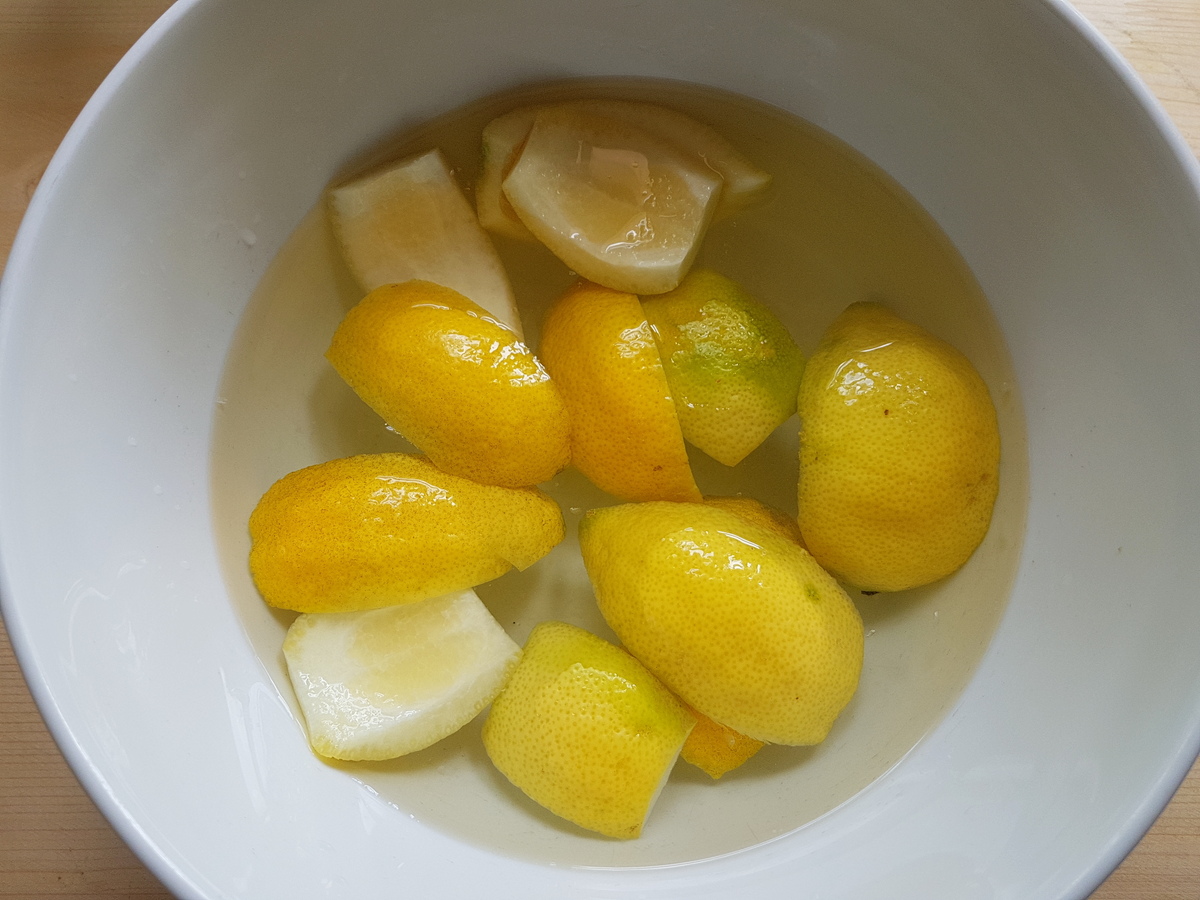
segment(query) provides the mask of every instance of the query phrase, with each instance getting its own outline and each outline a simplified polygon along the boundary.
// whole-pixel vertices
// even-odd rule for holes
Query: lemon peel
[[[758,741],[794,745],[819,744],[855,691],[862,665],[863,633],[861,618],[845,591],[796,543],[727,511],[699,504],[654,502],[593,509],[580,522],[580,548],[602,615],[627,649],[689,705],[719,723]]]
[[[562,394],[571,422],[571,456],[573,465],[600,488],[624,500],[699,500],[701,496],[694,480],[675,409],[652,334],[635,295],[610,289],[584,281],[569,288],[550,309],[543,324],[540,355]]]
[[[664,139],[720,174],[724,183],[712,218],[717,221],[727,218],[761,198],[771,182],[771,176],[755,165],[713,128],[677,110],[650,102],[604,99],[585,99],[518,108],[491,121],[482,131],[482,165],[475,192],[478,217],[485,230],[518,240],[533,241],[538,240],[524,225],[503,193],[503,181],[517,161],[539,111],[545,108],[562,108],[624,121]]]
[[[654,135],[620,120],[564,108],[547,107],[539,110],[520,155],[503,182],[503,193],[524,225],[567,266],[589,280],[622,291],[645,294],[659,293],[675,287],[689,268],[707,228],[722,187],[721,177],[702,163]]]
[[[474,301],[520,337],[521,323],[506,273],[471,204],[466,200],[440,151],[433,150],[368,173],[332,188],[326,197],[332,226],[349,269],[367,293],[382,285],[420,279],[450,287]]]
[[[369,406],[445,471],[487,484],[518,488],[547,481],[570,462],[569,427],[566,409],[548,373],[527,346],[476,304],[452,289],[422,281],[378,287],[350,310],[335,333],[326,356],[341,376]]]
[[[535,627],[525,646],[522,659],[494,704],[483,729],[483,743],[492,762],[510,781],[540,805],[586,829],[621,839],[637,838],[696,719],[640,662],[623,650],[582,629],[560,622],[545,622]]]
[[[256,585],[268,605],[303,612],[344,612],[418,601],[475,586],[515,568],[523,570],[550,551],[563,537],[562,513],[555,502],[536,488],[513,489],[479,484],[441,471],[424,457],[399,453],[355,456],[323,463],[290,473],[268,488],[250,517],[250,569]]]
[[[876,303],[855,303],[831,324],[809,362],[798,394],[801,423],[798,495],[799,523],[807,546],[822,565],[849,583],[866,590],[899,591],[936,581],[959,569],[986,535],[998,489],[1000,442],[996,413],[986,386],[963,353]]]
[[[797,520],[776,508],[750,497],[740,496],[723,496],[707,495],[702,499],[705,505],[728,511],[753,524],[774,532],[803,548],[805,547]]]
[[[693,709],[697,722],[684,744],[680,755],[687,762],[698,767],[716,781],[729,772],[741,766],[751,758],[764,746],[763,742],[748,737],[716,722]]]
[[[794,412],[805,359],[776,314],[732,280],[711,270],[694,270],[673,291],[641,299],[644,312],[652,327],[685,440],[725,465],[736,466]]]

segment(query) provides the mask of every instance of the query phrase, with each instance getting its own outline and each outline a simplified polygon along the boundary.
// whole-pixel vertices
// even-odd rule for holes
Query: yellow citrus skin
[[[987,387],[966,358],[954,348],[875,303],[854,303],[831,325],[806,368],[798,397],[801,424],[798,496],[799,522],[806,544],[819,563],[845,581],[865,590],[898,591],[933,582],[957,570],[969,557],[987,532],[997,491],[1000,444],[996,414]]]
[[[675,410],[656,346],[636,296],[582,281],[571,287],[551,308],[543,325],[540,353],[567,406],[571,425],[571,462],[598,487],[623,500],[663,500],[698,501],[701,496],[694,481]]]
[[[737,283],[711,270],[696,270],[689,273],[678,287],[667,293],[642,298],[643,310],[653,329],[685,440],[728,467],[738,464],[796,411],[796,398],[805,359],[778,317]]]
[[[346,612],[414,602],[468,588],[495,578],[514,567],[522,571],[550,551],[563,537],[563,520],[557,503],[535,488],[514,489],[483,485],[440,471],[425,457],[403,454],[377,454],[335,460],[293,472],[274,484],[261,498],[250,519],[250,571],[268,605],[303,612]]]
[[[554,105],[540,107],[515,163],[503,179],[503,193],[525,227],[566,265],[587,279],[618,290],[649,294],[670,290],[679,284],[697,253],[723,187],[722,177],[699,157],[626,120],[571,107]]]
[[[720,724],[694,710],[697,720],[696,726],[689,735],[683,746],[681,757],[687,762],[698,767],[716,781],[730,771],[741,766],[752,757],[764,746],[763,742],[750,738]]]
[[[795,542],[724,510],[698,504],[654,502],[590,510],[579,526],[582,555],[602,614],[627,649],[689,705],[722,725],[760,741],[793,745],[819,744],[856,690],[862,663],[863,631],[860,616],[844,590]]]
[[[750,523],[774,532],[804,548],[804,543],[797,521],[781,511],[750,497],[738,496],[715,496],[707,495],[702,499],[706,505],[725,510],[739,516]]]
[[[720,724],[694,710],[697,717],[697,723],[684,745],[681,756],[685,761],[698,767],[715,780],[750,760],[764,744]],[[706,496],[702,499],[705,505],[728,511],[752,524],[773,532],[803,548],[804,543],[796,520],[777,509],[750,497],[738,496]]]
[[[694,716],[640,663],[623,650],[582,629],[560,622],[543,622],[533,630],[524,649],[522,659],[493,706],[483,729],[483,743],[492,762],[514,784],[540,805],[586,829],[617,838],[637,838],[695,720]]]
[[[486,484],[516,488],[548,481],[569,463],[569,422],[561,397],[539,360],[517,336],[475,303],[453,290],[423,280],[383,286],[371,292],[347,314],[334,336],[326,356],[341,376],[390,426],[410,440],[442,470]]]

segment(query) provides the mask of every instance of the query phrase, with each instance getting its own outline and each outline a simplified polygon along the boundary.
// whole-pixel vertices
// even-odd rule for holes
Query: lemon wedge
[[[288,630],[283,647],[289,674],[305,719],[312,748],[322,756],[345,760],[386,760],[423,749],[459,730],[495,698],[520,658],[520,650],[471,589],[413,604],[355,613],[300,615]]]
[[[329,192],[328,201],[333,228],[351,272],[367,293],[382,285],[419,279],[452,288],[479,305],[520,336],[521,328],[514,297],[503,268],[470,203],[466,200],[439,150],[433,150],[340,185]]]
[[[359,397],[445,471],[486,484],[517,487],[546,482],[569,463],[569,425],[563,401],[541,362],[513,332],[497,324],[483,309],[454,290],[428,282],[413,281],[379,287],[352,308],[338,328],[325,356]]]
[[[587,279],[613,289],[640,294],[660,293],[673,289],[688,271],[712,215],[723,185],[720,175],[697,159],[647,131],[620,120],[569,108],[548,107],[538,112],[518,160],[503,182],[503,192],[524,225],[563,262]]]
[[[555,108],[563,108],[624,121],[670,142],[720,174],[724,183],[714,214],[714,221],[727,218],[760,198],[770,184],[771,176],[756,166],[714,129],[679,111],[653,103],[610,99],[591,99],[549,104]],[[503,193],[502,182],[516,162],[542,106],[526,106],[497,117],[484,128],[482,135],[483,162],[476,188],[476,205],[481,224],[489,231],[519,240],[533,241],[538,240],[523,224]]]
[[[799,524],[808,548],[822,565],[847,582],[865,590],[900,591],[936,581],[961,567],[987,534],[998,489],[1000,440],[996,413],[987,386],[963,353],[878,303],[853,303],[829,326],[803,375],[798,404],[801,426],[798,492]]]
[[[513,239],[529,242],[537,242],[537,238],[523,224],[503,191],[503,182],[517,161],[537,114],[537,107],[525,107],[493,119],[483,130],[481,137],[482,159],[480,173],[476,183],[475,196],[476,209],[480,225],[489,232]]]
[[[697,719],[696,725],[683,745],[681,756],[685,761],[699,768],[715,780],[742,765],[757,753],[765,744],[761,741],[755,740],[718,723],[692,709]]]
[[[346,612],[416,602],[482,584],[514,568],[524,570],[551,550],[563,538],[563,519],[557,503],[535,488],[514,489],[485,485],[443,472],[422,456],[391,453],[355,456],[326,462],[290,473],[268,488],[250,517],[250,570],[257,587],[268,605],[300,612]]]
[[[586,829],[622,839],[638,837],[696,719],[643,665],[623,650],[578,627],[559,622],[543,622],[530,635],[521,660],[504,690],[496,699],[483,729],[483,743],[492,762],[510,781],[540,805]]]
[[[711,270],[700,269],[691,272],[676,289],[661,295],[643,298],[642,308],[653,329],[685,439],[726,466],[736,466],[794,412],[804,362],[803,356],[777,315],[732,280]]]
[[[601,613],[625,647],[688,705],[722,725],[756,741],[792,745],[820,744],[857,689],[863,656],[864,637],[861,618],[844,589],[792,540],[724,509],[692,503],[647,502],[589,510],[579,525],[580,549]]]
[[[678,419],[653,335],[636,296],[582,281],[569,288],[548,311],[542,330],[541,356],[561,394],[570,420],[571,462],[599,488],[624,500],[652,500],[700,501],[701,496],[694,479]]]

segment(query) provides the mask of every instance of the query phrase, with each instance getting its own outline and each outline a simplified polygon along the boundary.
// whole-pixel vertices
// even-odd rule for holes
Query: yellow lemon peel
[[[685,440],[728,467],[737,465],[795,412],[797,393],[804,364],[803,356],[777,316],[735,282],[709,269],[690,272],[680,285],[668,293],[642,298],[643,310],[653,330]]]
[[[998,487],[1000,443],[996,413],[986,386],[962,352],[874,302],[851,305],[830,327],[807,365],[799,395],[801,426],[798,495],[799,523],[807,546],[821,564],[847,582],[865,590],[898,591],[933,582],[955,571],[966,561],[987,532]]]
[[[344,458],[298,470],[277,481],[261,498],[250,518],[250,571],[268,605],[303,612],[344,612],[418,601],[475,586],[515,568],[524,570],[551,550],[563,537],[563,518],[557,504],[538,489],[486,486],[440,471],[427,458],[405,454],[378,454]]]
[[[591,510],[580,523],[580,548],[601,612],[625,647],[689,705],[725,726],[762,742],[809,746],[821,742],[857,687],[863,655],[863,627],[855,605],[832,577],[791,540],[724,510],[700,504],[652,502]]]
[[[350,310],[335,333],[326,356],[345,381],[395,430],[407,438],[443,470],[486,484],[517,487],[546,482],[569,463],[569,422],[561,397],[540,361],[512,331],[498,324],[485,310],[454,290],[428,282],[414,281],[377,288]]]
[[[637,838],[695,720],[693,715],[640,663],[623,650],[582,629],[560,622],[543,622],[531,632],[520,663],[494,704],[483,729],[483,743],[492,762],[510,781],[540,805],[586,829],[621,839]]]
[[[655,343],[636,296],[583,281],[570,288],[549,311],[543,326],[540,354],[567,405],[571,426],[571,462],[598,487],[624,500],[699,500],[675,410]]]
[[[698,721],[682,747],[681,756],[685,761],[699,768],[715,780],[742,765],[751,758],[764,746],[763,742],[750,738],[716,722],[696,710],[692,710]]]

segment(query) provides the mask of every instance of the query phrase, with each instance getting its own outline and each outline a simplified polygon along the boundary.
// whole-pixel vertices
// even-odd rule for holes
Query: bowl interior
[[[781,314],[804,349],[811,352],[825,328],[850,302],[878,298],[961,347],[993,388],[1005,443],[1001,494],[988,539],[963,570],[937,584],[898,596],[854,593],[864,617],[868,648],[860,690],[828,740],[814,748],[769,747],[718,785],[688,764],[679,765],[639,841],[602,841],[547,814],[513,788],[489,763],[479,737],[480,722],[431,749],[394,762],[343,767],[402,810],[481,847],[555,864],[636,865],[678,863],[733,852],[796,829],[837,806],[894,765],[952,706],[983,655],[1011,590],[1021,549],[1028,485],[1023,421],[1010,360],[987,304],[963,262],[927,215],[883,173],[833,137],[764,104],[674,81],[585,79],[526,88],[474,103],[386,143],[382,155],[402,158],[440,147],[464,185],[474,184],[481,128],[496,115],[520,105],[582,95],[657,101],[696,114],[754,157],[773,177],[771,196],[752,210],[710,228],[696,265],[728,274]],[[247,520],[256,501],[276,478],[305,466],[358,453],[411,449],[354,395],[323,358],[331,333],[361,293],[342,264],[321,203],[317,205],[276,257],[247,308],[226,365],[213,436],[214,527],[231,599],[283,699],[293,698],[279,650],[292,615],[267,609],[247,575]],[[540,620],[567,620],[618,642],[599,614],[579,553],[576,528],[584,510],[616,503],[572,470],[546,486],[567,516],[567,538],[546,561],[478,588],[478,593],[519,644]],[[746,493],[796,514],[797,421],[793,418],[734,470],[693,451],[692,469],[703,494]],[[538,246],[497,238],[496,243],[519,299],[526,337],[535,347],[546,308],[573,280],[568,268]]]
[[[319,883],[332,895],[371,895],[400,881],[420,896],[458,896],[486,885],[500,896],[549,897],[580,891],[694,897],[746,892],[901,897],[1084,896],[1141,832],[1195,755],[1198,684],[1193,647],[1197,487],[1189,477],[1200,417],[1186,386],[1194,376],[1200,218],[1193,175],[1132,90],[1057,4],[833,3],[613,3],[247,4],[212,1],[180,4],[106,83],[46,175],[6,271],[0,337],[0,528],[6,620],[44,712],[88,789],[170,886],[184,896],[305,896]],[[631,75],[699,83],[755,98],[813,122],[873,160],[934,217],[975,275],[1009,351],[1028,430],[1028,518],[1010,602],[982,663],[947,717],[897,764],[814,823],[755,836],[730,856],[663,868],[636,867],[711,855],[682,824],[672,857],[579,859],[558,844],[527,854],[451,826],[462,811],[454,797],[418,809],[315,760],[305,746],[264,635],[280,625],[242,603],[222,568],[213,463],[224,371],[243,312],[270,263],[335,172],[388,135],[500,89],[566,77]]]

